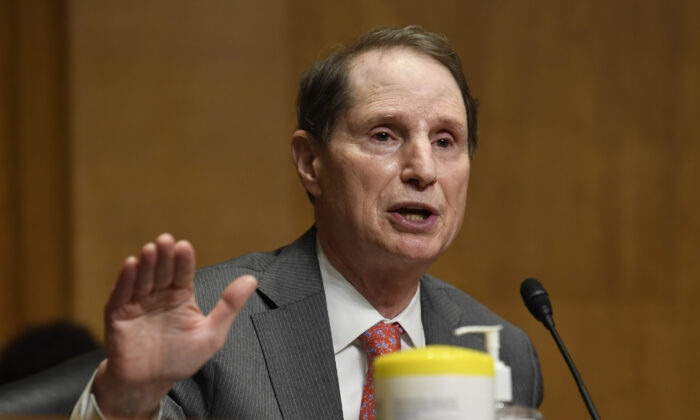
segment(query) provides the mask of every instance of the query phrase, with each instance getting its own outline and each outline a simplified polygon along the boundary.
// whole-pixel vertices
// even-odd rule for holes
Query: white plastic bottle
[[[427,420],[444,419],[467,420],[494,420],[494,381],[493,359],[485,353],[460,347],[436,345],[386,354],[377,358],[374,366],[377,420]]]

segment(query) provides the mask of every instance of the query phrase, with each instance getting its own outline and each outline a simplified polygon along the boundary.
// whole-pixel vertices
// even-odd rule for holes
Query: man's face
[[[434,59],[406,48],[367,51],[352,60],[349,74],[350,108],[335,121],[329,143],[321,150],[317,162],[319,192],[315,199],[316,220],[323,245],[331,252],[340,253],[356,264],[373,263],[383,264],[416,262],[431,263],[444,252],[460,230],[466,202],[470,163],[467,148],[467,128],[466,111],[459,87],[448,70]]]

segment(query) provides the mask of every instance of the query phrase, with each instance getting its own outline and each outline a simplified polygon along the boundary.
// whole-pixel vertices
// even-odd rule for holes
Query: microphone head
[[[521,283],[520,292],[524,302],[531,314],[538,320],[547,326],[549,322],[553,323],[552,315],[553,313],[550,301],[547,292],[539,281],[533,278],[527,278]]]

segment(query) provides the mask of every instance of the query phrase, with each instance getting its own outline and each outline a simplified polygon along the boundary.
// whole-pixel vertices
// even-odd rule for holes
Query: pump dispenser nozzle
[[[495,397],[497,402],[510,403],[512,398],[511,369],[501,361],[499,356],[500,350],[500,332],[503,328],[502,325],[496,325],[494,326],[466,326],[455,329],[453,333],[457,336],[472,333],[483,333],[486,340],[486,349],[488,353],[494,361],[495,379]]]

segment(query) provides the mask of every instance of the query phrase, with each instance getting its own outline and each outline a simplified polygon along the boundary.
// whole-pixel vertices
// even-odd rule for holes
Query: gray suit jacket
[[[342,419],[341,403],[325,299],[315,248],[315,229],[313,228],[294,243],[270,253],[254,253],[200,270],[196,273],[195,290],[198,303],[206,314],[212,309],[225,287],[238,276],[248,273],[257,276],[259,285],[235,321],[224,347],[191,378],[177,383],[165,400],[163,413],[166,418],[261,419]],[[526,334],[452,286],[427,275],[421,279],[421,296],[422,318],[427,344],[448,344],[484,350],[484,339],[478,335],[454,336],[452,332],[456,327],[467,325],[504,325],[501,336],[501,358],[512,368],[514,403],[538,407],[543,397],[541,374],[536,353]]]

